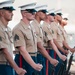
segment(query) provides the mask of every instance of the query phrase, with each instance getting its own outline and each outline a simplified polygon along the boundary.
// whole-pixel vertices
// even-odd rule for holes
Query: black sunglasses
[[[47,10],[41,10],[38,12],[42,12],[46,14],[47,12]]]
[[[2,9],[11,11],[16,10],[12,7],[2,7],[4,8],[0,8]]]
[[[37,13],[36,12],[36,10],[34,9],[26,9],[27,12],[33,14]]]

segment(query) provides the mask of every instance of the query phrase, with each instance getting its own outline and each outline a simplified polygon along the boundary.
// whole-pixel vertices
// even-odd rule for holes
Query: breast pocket
[[[30,40],[32,37],[33,36],[29,33],[26,33],[25,36],[27,40]]]
[[[9,32],[8,35],[10,42],[13,43],[13,39],[12,32]]]
[[[9,42],[8,37],[6,33],[2,34],[1,35],[1,42],[5,44],[9,44]]]
[[[58,28],[58,30],[57,34],[60,35],[62,35],[62,33]]]

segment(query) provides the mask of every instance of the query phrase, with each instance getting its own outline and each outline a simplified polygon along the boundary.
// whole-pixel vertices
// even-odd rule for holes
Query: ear
[[[42,12],[39,12],[39,16],[42,15]]]
[[[40,12],[37,13],[38,17],[39,16],[43,14]]]
[[[25,11],[23,11],[21,12],[23,16],[26,16]]]
[[[3,10],[0,10],[0,15],[2,16],[4,14]]]
[[[24,11],[23,14],[26,18],[26,11]]]

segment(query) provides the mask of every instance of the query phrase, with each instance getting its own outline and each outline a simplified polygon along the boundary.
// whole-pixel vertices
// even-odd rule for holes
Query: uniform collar
[[[6,27],[5,26],[0,19],[0,26],[4,31],[8,31],[9,29],[10,28]]]
[[[7,26],[6,28],[5,26],[0,19],[0,27],[5,31],[11,31],[11,29]]]
[[[63,28],[60,24],[59,27]]]
[[[20,23],[25,29],[31,29],[29,23],[28,25],[26,24],[21,20]]]
[[[48,23],[44,21],[43,24],[45,25],[49,24]]]
[[[43,24],[47,26],[49,28],[50,28],[50,24],[44,21]]]
[[[35,22],[38,27],[41,27],[41,24],[35,19],[32,21]]]

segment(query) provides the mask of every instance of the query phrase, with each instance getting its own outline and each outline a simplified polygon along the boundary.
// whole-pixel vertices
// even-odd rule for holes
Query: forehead
[[[8,10],[2,9],[3,12],[14,12],[12,10]]]
[[[58,15],[55,16],[62,18],[62,16]]]

